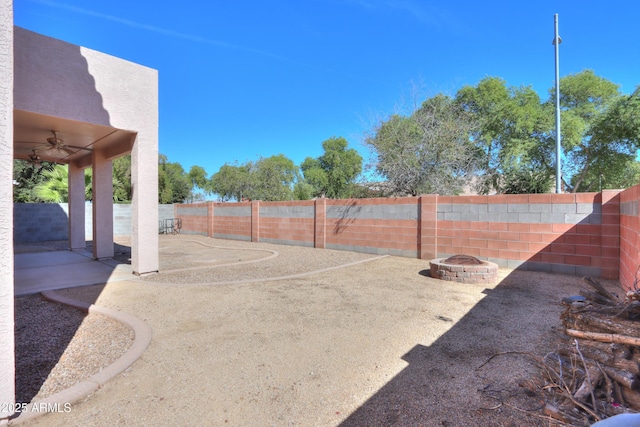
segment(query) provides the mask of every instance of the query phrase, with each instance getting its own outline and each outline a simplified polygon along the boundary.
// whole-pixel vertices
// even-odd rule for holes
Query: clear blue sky
[[[321,142],[333,136],[343,136],[367,158],[362,142],[364,132],[372,127],[375,119],[391,113],[413,82],[420,84],[429,96],[441,92],[452,95],[464,85],[475,85],[485,76],[501,76],[510,86],[531,85],[545,100],[554,84],[554,13],[559,13],[559,31],[563,41],[560,47],[560,68],[562,76],[588,69],[620,85],[623,93],[631,93],[640,82],[640,3],[636,0],[580,1],[576,0],[500,1],[455,0],[443,1],[398,0],[249,0],[173,2],[137,0],[14,0],[15,24],[23,28],[103,52],[159,70],[160,116],[159,151],[188,170],[193,165],[203,166],[210,176],[226,162],[243,162],[282,153],[299,165],[307,156],[316,157],[322,154]]]

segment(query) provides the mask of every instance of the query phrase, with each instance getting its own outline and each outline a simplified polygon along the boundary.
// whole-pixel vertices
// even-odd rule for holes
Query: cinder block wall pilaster
[[[614,280],[619,278],[620,264],[620,190],[603,190],[601,194],[601,210],[602,214],[601,227],[601,241],[600,266],[602,278]]]
[[[419,227],[418,231],[419,247],[419,258],[429,260],[437,258],[437,241],[438,219],[437,215],[438,195],[424,195],[419,197]]]
[[[212,202],[208,202],[207,205],[207,236],[209,237],[213,237],[215,228],[215,224],[214,217],[215,219],[214,203]]]
[[[260,201],[251,201],[251,242],[260,242]]]
[[[326,198],[321,198],[314,201],[314,247],[323,249],[326,248]]]
[[[620,274],[619,280],[621,285],[627,289],[634,289],[634,286],[640,286],[640,283],[636,283],[636,280],[640,280],[638,276],[638,269],[640,266],[640,185],[637,185],[620,193],[620,203],[619,207],[620,215],[620,244],[619,248],[620,254],[619,268]]]

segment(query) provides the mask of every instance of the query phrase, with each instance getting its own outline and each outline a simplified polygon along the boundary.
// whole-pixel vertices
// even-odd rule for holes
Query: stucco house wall
[[[77,121],[79,126],[99,125],[130,131],[135,134],[135,142],[131,145],[111,147],[101,151],[93,150],[99,165],[123,154],[131,152],[132,160],[132,183],[134,187],[134,195],[132,217],[132,266],[135,272],[149,272],[158,270],[158,220],[157,197],[158,101],[158,71],[153,69],[83,47],[71,44],[16,27],[15,32],[15,90],[14,109]],[[110,227],[97,227],[100,233],[111,233]],[[94,180],[98,174],[94,158]],[[148,236],[141,240],[140,235]]]
[[[13,11],[12,2],[8,0],[0,0],[0,217],[4,218],[0,225],[0,341],[3,345],[3,351],[0,351],[0,402],[9,405],[14,403],[15,395],[14,379],[15,375],[14,332],[14,284],[13,279],[12,204],[13,190],[12,185],[13,165]],[[12,414],[4,404],[0,409],[0,423]]]
[[[157,272],[159,266],[158,251],[157,157],[158,143],[158,74],[156,70],[98,52],[18,28],[13,25],[13,1],[0,0],[0,213],[2,217],[0,239],[0,342],[4,345],[0,355],[0,402],[4,404],[0,410],[0,425],[6,423],[15,398],[13,227],[12,178],[15,134],[33,129],[56,130],[54,125],[63,123],[81,136],[100,126],[119,132],[118,136],[108,141],[91,139],[91,156],[81,162],[70,162],[70,195],[74,202],[70,210],[73,217],[80,216],[80,221],[70,220],[70,241],[80,240],[84,245],[83,186],[77,179],[82,169],[91,166],[93,170],[94,217],[93,240],[101,243],[94,246],[94,258],[113,251],[111,160],[131,152],[134,193],[131,216],[132,266],[135,273]],[[29,127],[37,121],[42,121],[37,126]]]

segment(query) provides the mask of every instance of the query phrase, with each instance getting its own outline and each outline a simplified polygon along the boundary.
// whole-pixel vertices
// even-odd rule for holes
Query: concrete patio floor
[[[129,280],[133,278],[130,264],[120,263],[112,259],[98,261],[92,258],[92,253],[85,251],[47,251],[16,253],[14,257],[14,292],[16,297],[44,291],[97,284],[102,284],[122,280]]]

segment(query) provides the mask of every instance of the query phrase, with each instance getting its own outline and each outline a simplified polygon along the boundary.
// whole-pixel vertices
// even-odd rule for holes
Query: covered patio
[[[15,402],[14,301],[16,275],[23,278],[27,271],[32,275],[44,274],[49,281],[64,269],[74,275],[85,274],[84,267],[91,266],[91,271],[105,267],[100,280],[118,273],[129,277],[155,272],[159,270],[158,249],[157,159],[158,149],[158,74],[156,70],[89,49],[48,37],[14,26],[12,0],[0,0],[0,159],[1,191],[0,214],[4,219],[0,242],[0,341],[6,345],[0,357],[0,401],[6,403]],[[14,260],[12,184],[13,158],[33,161],[52,161],[69,166],[68,253],[46,253],[37,260],[27,260],[30,254],[19,255]],[[131,248],[131,264],[126,272],[107,264],[114,255],[112,165],[114,159],[131,153],[132,207]],[[93,242],[91,253],[86,254],[84,170],[92,167]],[[0,426],[12,415],[10,405],[0,411]],[[32,261],[47,268],[41,271],[27,268]]]

